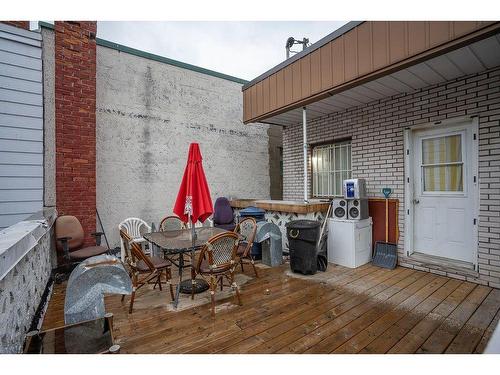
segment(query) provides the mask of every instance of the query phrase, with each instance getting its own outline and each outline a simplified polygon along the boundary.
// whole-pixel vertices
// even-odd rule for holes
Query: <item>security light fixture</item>
[[[286,51],[286,56],[287,60],[289,58],[291,53],[297,53],[300,51],[294,51],[290,49],[296,44],[302,44],[302,51],[310,45],[309,40],[308,38],[304,38],[301,40],[297,40],[293,37],[289,37],[286,42],[286,47],[285,45]]]

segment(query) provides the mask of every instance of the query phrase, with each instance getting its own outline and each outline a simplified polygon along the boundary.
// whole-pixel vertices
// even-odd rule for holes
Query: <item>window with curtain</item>
[[[423,192],[463,192],[463,171],[462,148],[462,136],[458,134],[456,135],[442,136],[424,139],[422,141],[422,162]]]
[[[314,147],[312,153],[312,179],[313,195],[316,197],[325,197],[342,196],[342,180],[351,178],[351,143],[348,141]]]

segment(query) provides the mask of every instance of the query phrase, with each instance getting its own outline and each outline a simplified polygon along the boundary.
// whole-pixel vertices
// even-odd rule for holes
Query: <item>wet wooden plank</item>
[[[476,310],[490,292],[491,288],[483,286],[477,286],[448,317],[443,322],[422,345],[417,351],[417,353],[443,353],[463,326]]]
[[[330,353],[347,340],[368,326],[372,322],[382,315],[388,309],[398,305],[404,301],[419,293],[422,289],[426,289],[430,286],[434,288],[441,285],[446,281],[433,275],[428,274],[400,290],[394,290],[389,292],[390,288],[382,295],[380,299],[376,298],[377,302],[369,310],[358,316],[351,322],[333,334],[325,338],[319,343],[308,349],[305,353]]]
[[[451,343],[446,350],[446,353],[472,353],[480,341],[485,331],[495,316],[499,309],[500,301],[500,290],[496,289],[493,289],[474,313]]]
[[[265,320],[259,315],[253,320],[247,319],[239,325],[244,330],[228,340],[220,340],[216,343],[211,343],[209,352],[224,352],[227,348],[231,353],[240,352],[240,347],[246,347],[247,343],[240,343],[246,339],[271,330],[277,326],[280,327],[283,322],[286,324],[293,320],[294,317],[299,316],[310,311],[314,312],[325,305],[335,305],[349,298],[348,290],[335,288],[338,294],[328,294],[324,296],[309,296],[302,306],[296,303],[293,309],[286,308],[277,312],[273,312],[273,316],[269,319]],[[366,270],[376,272],[366,272],[364,271],[348,273],[341,279],[337,285],[348,285],[353,288],[358,282],[362,282],[368,288],[371,284],[371,280],[377,280],[377,276],[388,273],[386,270],[375,270],[371,267]],[[325,284],[322,286],[329,290],[329,285]]]
[[[490,324],[485,331],[480,341],[476,347],[474,352],[477,353],[483,353],[491,336],[500,322],[500,308],[499,310],[494,318]]]
[[[342,304],[338,312],[334,310],[333,318],[324,324],[317,327],[311,327],[310,331],[303,337],[287,346],[286,350],[293,353],[298,353],[305,352],[336,332],[355,319],[371,309],[377,304],[382,303],[396,293],[412,284],[418,280],[425,277],[425,273],[415,272],[410,274],[407,274],[405,278],[395,284],[387,286],[383,291],[379,292],[376,299],[364,300],[359,303],[359,301],[353,301],[358,303],[349,302],[345,308]]]
[[[390,310],[384,315],[358,334],[342,345],[335,350],[336,353],[357,353],[367,345],[388,329],[399,320],[404,319],[415,311],[430,310],[441,302],[445,298],[457,288],[460,282],[456,280],[445,280],[446,282],[429,296],[427,291],[423,289],[413,296],[399,305],[394,309]],[[427,290],[432,291],[432,287]]]
[[[255,337],[258,333],[266,330],[281,322],[281,321],[290,319],[295,315],[314,307],[326,300],[334,299],[339,296],[339,292],[324,287],[323,294],[316,289],[311,293],[304,294],[300,301],[295,298],[290,299],[288,304],[277,303],[271,314],[265,316],[257,312],[237,323],[239,330],[235,332],[229,332],[223,327],[216,327],[212,335],[208,338],[198,337],[200,338],[184,347],[176,348],[176,352],[179,350],[184,353],[210,353],[219,351],[223,348],[230,347],[232,353],[238,352],[236,348],[237,343],[249,337]]]
[[[462,282],[450,295],[430,312],[423,310],[423,317],[416,313],[412,314],[397,322],[379,338],[366,348],[368,352],[376,353],[382,351],[392,353],[414,353],[422,344],[442,322],[465,298],[477,285],[467,282]]]
[[[342,289],[348,291],[331,303],[324,304],[283,322],[259,334],[263,343],[247,351],[251,353],[272,353],[280,349],[287,344],[295,340],[302,335],[320,327],[329,322],[336,317],[346,312],[370,298],[371,295],[375,295],[386,290],[388,286],[395,283],[405,277],[409,273],[399,270],[399,272],[380,273],[369,277],[361,279]]]
[[[179,312],[169,312],[177,316],[176,319],[170,319],[169,323],[159,321],[153,317],[150,322],[153,326],[147,335],[137,335],[132,339],[128,340],[128,344],[144,353],[160,350],[165,353],[172,350],[179,352],[185,346],[189,346],[195,341],[215,335],[214,321],[208,318],[208,304],[195,309],[190,315],[187,310]],[[308,288],[316,289],[314,285],[308,285],[300,280],[291,278],[287,280],[277,275],[268,283],[262,283],[256,280],[254,284],[247,288],[241,287],[242,297],[245,308],[234,311],[229,315],[225,312],[217,315],[215,321],[225,330],[237,327],[238,321],[246,319],[254,314],[265,316],[274,312],[277,305],[285,304],[284,299],[299,299],[298,292],[306,293]],[[219,306],[224,300],[216,302]],[[270,294],[265,294],[268,289]]]

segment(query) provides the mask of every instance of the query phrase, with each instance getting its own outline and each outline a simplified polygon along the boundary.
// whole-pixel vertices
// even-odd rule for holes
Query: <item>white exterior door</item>
[[[413,163],[414,187],[412,200],[414,216],[413,241],[413,251],[420,253],[472,263],[475,263],[476,252],[475,245],[475,234],[476,228],[475,207],[477,178],[473,164],[475,148],[473,141],[475,137],[475,129],[470,121],[450,127],[438,128],[414,131],[413,137]]]

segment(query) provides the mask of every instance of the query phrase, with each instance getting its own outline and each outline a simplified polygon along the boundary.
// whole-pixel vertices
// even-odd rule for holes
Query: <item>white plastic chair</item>
[[[145,253],[149,254],[149,251],[145,251],[144,246],[147,242],[142,236],[142,233],[147,232],[151,232],[151,227],[143,220],[139,218],[127,218],[118,225],[119,230],[125,230],[129,236],[133,238],[133,241],[139,243],[142,247]],[[123,241],[120,236],[121,252],[121,258],[124,263],[125,261],[125,250],[124,246]]]
[[[213,227],[213,220],[210,218],[208,218],[202,223],[199,221],[198,220],[195,224],[195,228],[208,227]],[[190,228],[189,222],[187,225],[188,228]]]

